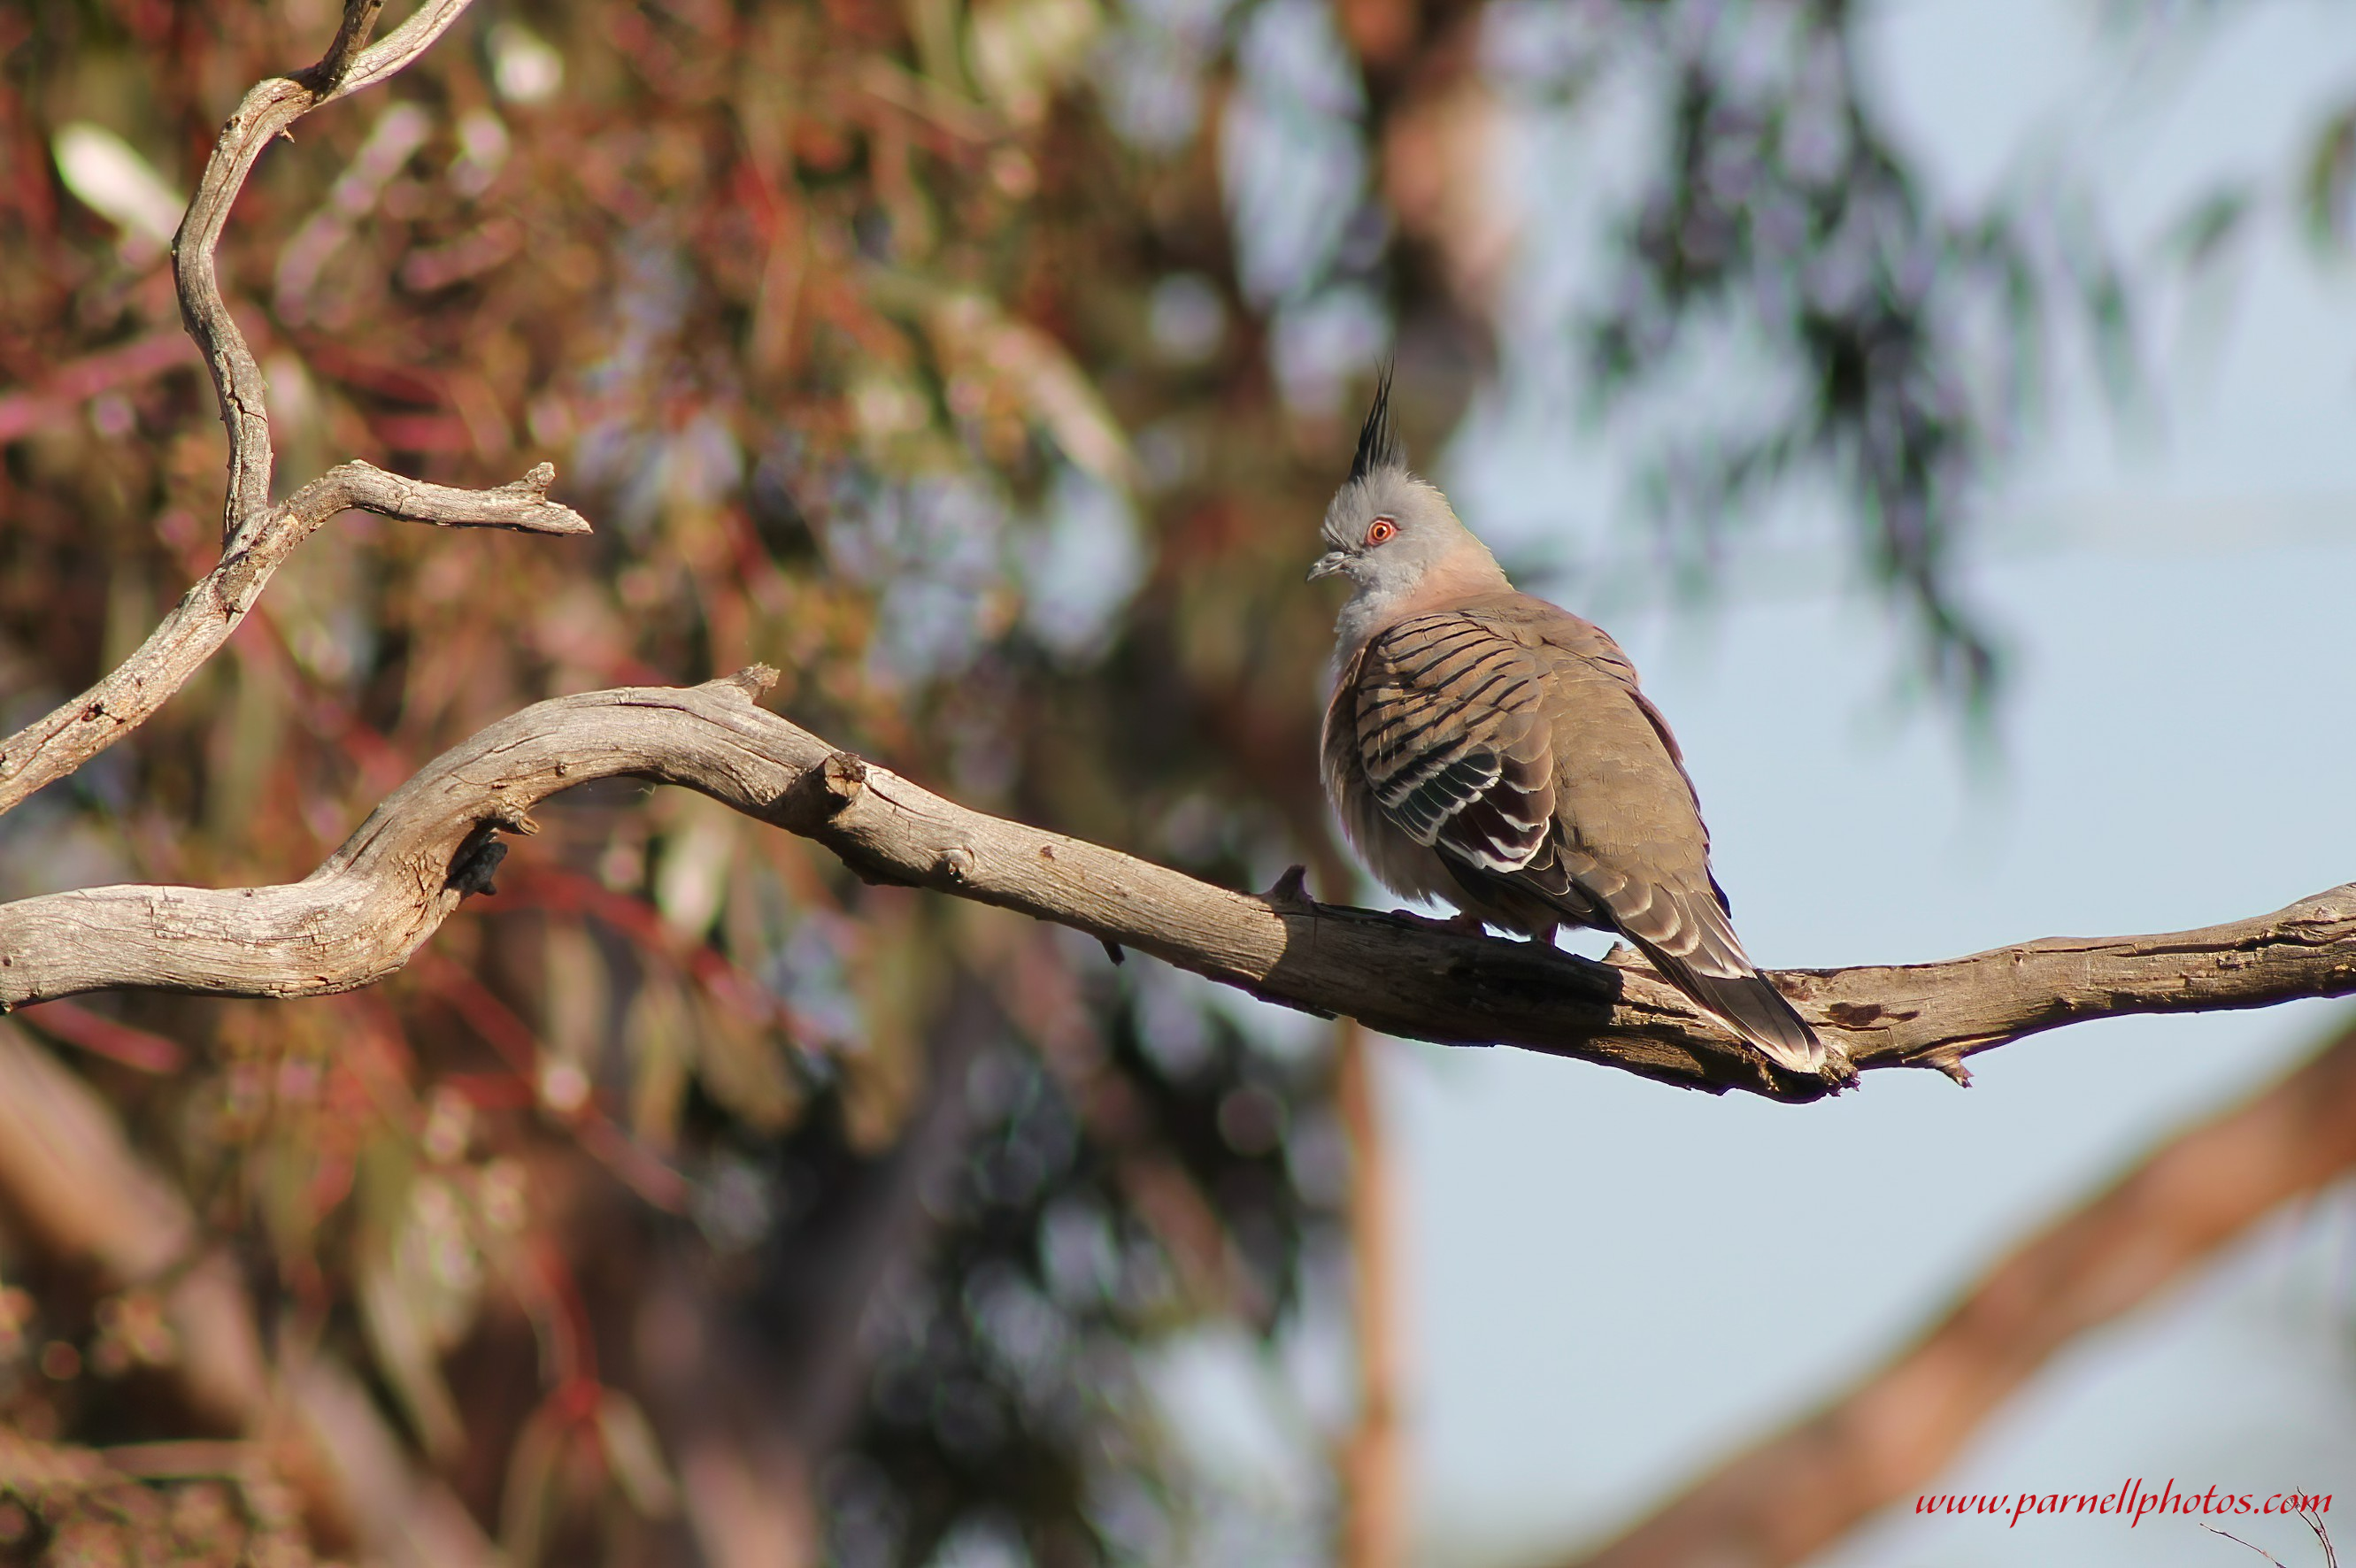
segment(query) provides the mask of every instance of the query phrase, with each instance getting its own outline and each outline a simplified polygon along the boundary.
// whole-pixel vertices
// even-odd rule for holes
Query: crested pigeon
[[[1709,838],[1677,743],[1619,645],[1595,624],[1514,588],[1490,551],[1459,519],[1440,490],[1409,472],[1389,417],[1387,371],[1362,429],[1351,471],[1328,507],[1312,581],[1338,574],[1354,591],[1338,616],[1334,685],[1323,728],[1323,771],[1329,797],[1355,849],[1384,884],[1403,896],[1443,899],[1479,921],[1547,942],[1563,923],[1614,932],[1631,941],[1687,997],[1776,1062],[1795,1072],[1817,1072],[1826,1054],[1816,1034],[1745,955],[1708,861]]]

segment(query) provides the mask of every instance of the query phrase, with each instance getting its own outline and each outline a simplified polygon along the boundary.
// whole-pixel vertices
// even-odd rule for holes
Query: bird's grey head
[[[1310,571],[1309,581],[1337,575],[1349,580],[1354,593],[1342,611],[1339,627],[1344,644],[1356,643],[1444,580],[1450,589],[1467,592],[1509,587],[1487,548],[1460,521],[1441,491],[1410,472],[1389,415],[1390,373],[1385,370],[1360,434],[1351,471],[1330,504],[1320,534],[1327,550]]]

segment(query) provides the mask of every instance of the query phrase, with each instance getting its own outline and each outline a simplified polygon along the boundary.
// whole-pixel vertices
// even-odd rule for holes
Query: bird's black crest
[[[1392,423],[1389,405],[1394,367],[1387,363],[1380,373],[1373,401],[1361,431],[1348,479],[1354,481],[1365,479],[1379,467],[1406,467],[1406,453]]]

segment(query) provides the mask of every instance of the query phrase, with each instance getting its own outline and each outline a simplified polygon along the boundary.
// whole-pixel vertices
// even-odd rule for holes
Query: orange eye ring
[[[1364,542],[1366,548],[1379,547],[1396,536],[1398,529],[1394,520],[1387,517],[1377,517],[1370,524],[1366,531]]]

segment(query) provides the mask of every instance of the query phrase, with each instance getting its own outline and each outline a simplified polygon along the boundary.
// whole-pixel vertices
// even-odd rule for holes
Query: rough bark
[[[1778,1070],[1700,1014],[1633,956],[1600,964],[1526,943],[1465,934],[1419,918],[1314,902],[1293,873],[1261,896],[1225,890],[1122,852],[969,810],[847,753],[753,702],[775,673],[760,667],[695,688],[618,688],[556,699],[526,709],[445,752],[391,795],[319,869],[298,883],[247,890],[117,885],[0,904],[0,1007],[124,986],[273,998],[329,994],[364,987],[397,970],[469,892],[487,890],[504,848],[498,832],[531,832],[530,808],[552,795],[598,779],[628,775],[683,785],[825,845],[864,878],[933,889],[1059,923],[1273,1001],[1408,1037],[1455,1044],[1503,1044],[1590,1060],[1690,1087],[1808,1101],[1839,1087],[1856,1068],[1933,1065],[1960,1077],[1963,1056],[2066,1023],[2121,1014],[2236,1008],[2356,991],[2356,884],[2327,891],[2276,913],[2185,933],[2044,940],[1933,964],[1780,973],[1773,976],[1840,1054],[1817,1078]]]
[[[2048,1227],[1991,1269],[1948,1315],[1911,1347],[1816,1413],[1711,1471],[1601,1551],[1565,1561],[1564,1568],[1677,1568],[1699,1563],[1735,1568],[1777,1568],[1807,1561],[1879,1509],[1932,1483],[1984,1421],[2070,1340],[2147,1302],[2286,1201],[2315,1191],[2356,1166],[2356,1026],[2341,1031],[2317,1056],[2253,1100],[2173,1138],[2085,1206]]]

